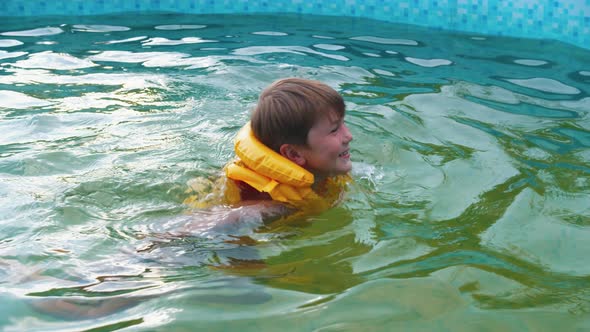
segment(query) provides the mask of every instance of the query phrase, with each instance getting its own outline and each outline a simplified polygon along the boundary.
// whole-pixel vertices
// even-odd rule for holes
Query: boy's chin
[[[349,160],[346,164],[341,167],[340,170],[339,175],[343,175],[349,173],[352,169],[352,162]]]
[[[329,170],[310,170],[314,175],[314,176],[322,178],[335,176],[344,175],[348,174],[352,169],[352,163],[347,163],[349,164],[341,165],[336,168]]]
[[[340,169],[335,170],[330,173],[330,176],[334,176],[345,175],[349,173],[352,169],[352,165],[345,167],[338,168]]]

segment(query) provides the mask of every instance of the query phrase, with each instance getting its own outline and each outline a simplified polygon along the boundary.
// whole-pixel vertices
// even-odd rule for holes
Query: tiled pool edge
[[[265,13],[294,13],[362,17],[397,23],[406,23],[450,30],[470,32],[475,34],[498,35],[531,38],[554,39],[590,49],[590,0],[397,0],[230,0],[2,0],[0,4],[0,16],[91,15],[125,12],[146,12],[155,11],[178,12],[190,14]]]

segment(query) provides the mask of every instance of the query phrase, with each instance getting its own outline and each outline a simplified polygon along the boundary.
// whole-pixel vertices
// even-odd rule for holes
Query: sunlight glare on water
[[[590,227],[590,51],[555,42],[474,36],[360,19],[288,16],[204,16],[154,14],[138,16],[3,18],[0,27],[0,323],[5,331],[44,330],[184,329],[259,331],[363,330],[544,331],[590,329]],[[342,204],[317,216],[273,222],[246,207],[239,210],[239,223],[218,226],[211,218],[224,209],[192,210],[183,204],[190,186],[208,186],[194,179],[215,179],[224,165],[233,158],[233,136],[247,120],[261,90],[278,78],[293,76],[321,80],[342,93],[347,105],[346,122],[354,136],[351,152],[354,182]]]

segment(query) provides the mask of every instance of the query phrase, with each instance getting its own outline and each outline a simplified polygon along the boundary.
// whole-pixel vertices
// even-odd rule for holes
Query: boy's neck
[[[329,176],[325,175],[320,175],[314,174],[314,182],[312,185],[312,189],[317,190],[320,185],[324,183]]]

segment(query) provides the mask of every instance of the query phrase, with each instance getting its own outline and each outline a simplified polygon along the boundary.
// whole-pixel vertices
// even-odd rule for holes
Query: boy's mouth
[[[346,158],[346,159],[350,158],[350,152],[351,151],[347,150],[343,152],[338,155],[341,158]]]

